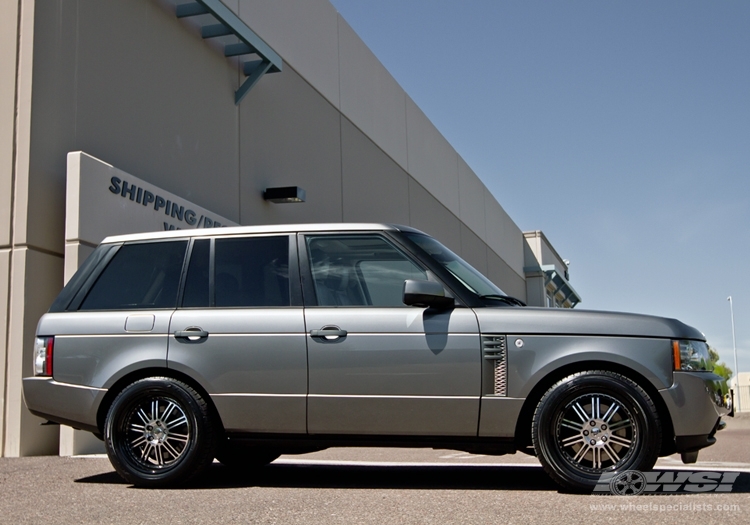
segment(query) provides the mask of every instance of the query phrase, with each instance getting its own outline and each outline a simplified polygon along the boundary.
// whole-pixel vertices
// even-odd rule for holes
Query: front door
[[[308,430],[310,434],[344,434],[470,436],[477,434],[481,388],[481,355],[477,321],[472,309],[459,307],[439,312],[426,308],[405,306],[402,302],[403,282],[407,279],[435,279],[391,240],[380,234],[311,234],[304,237],[299,250],[305,250],[308,262],[303,272],[312,285],[307,287],[305,315],[309,365]]]

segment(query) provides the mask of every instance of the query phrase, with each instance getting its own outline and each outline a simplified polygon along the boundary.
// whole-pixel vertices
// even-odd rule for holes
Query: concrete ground
[[[520,454],[498,457],[470,455],[453,451],[424,449],[333,449],[301,456],[284,456],[256,474],[237,476],[216,462],[201,479],[185,488],[166,490],[137,489],[125,483],[113,470],[106,457],[68,457],[0,458],[0,523],[80,524],[97,523],[145,524],[232,523],[327,524],[390,524],[497,523],[520,524],[591,522],[647,524],[662,523],[750,523],[750,414],[742,414],[719,433],[717,444],[701,452],[698,464],[685,466],[674,456],[660,459],[656,469],[684,469],[739,474],[730,493],[711,493],[638,496],[590,496],[563,493],[547,476],[534,458]]]

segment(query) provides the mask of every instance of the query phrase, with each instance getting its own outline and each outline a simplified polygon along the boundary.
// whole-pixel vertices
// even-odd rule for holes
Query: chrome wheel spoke
[[[167,440],[163,442],[163,446],[172,457],[174,459],[175,459],[179,456],[181,452],[177,451],[169,442],[169,438]]]
[[[621,420],[611,424],[610,429],[611,432],[615,432],[615,431],[627,429],[632,427],[632,423],[631,423],[630,419],[625,419]]]
[[[572,446],[578,443],[584,443],[585,445],[585,441],[582,436],[577,434],[564,439],[561,442],[564,447],[567,447]]]
[[[186,434],[170,433],[167,439],[169,440],[173,440],[181,442],[186,443],[188,442],[189,436]]]
[[[605,422],[609,423],[614,415],[616,414],[620,407],[620,405],[615,403],[612,404],[612,405],[605,415],[606,416],[602,418]]]
[[[557,417],[557,446],[564,459],[571,465],[588,472],[600,472],[621,467],[626,464],[633,452],[636,441],[637,427],[627,406],[622,404],[619,400],[606,393],[587,393],[571,400]]]
[[[123,443],[129,451],[130,457],[144,468],[167,468],[179,460],[187,449],[192,437],[192,429],[190,421],[182,407],[173,399],[158,397],[153,397],[142,401],[133,408],[128,420],[123,422]]]
[[[176,419],[168,423],[165,423],[166,428],[171,430],[172,428],[177,427],[183,424],[187,423],[187,418],[184,414],[182,415]]]
[[[590,447],[588,444],[584,444],[579,450],[578,452],[573,459],[573,461],[580,463],[583,458],[584,458]]]
[[[580,418],[583,423],[587,422],[589,419],[588,415],[584,409],[577,403],[575,403],[572,407],[577,416]]]
[[[141,459],[142,461],[147,462],[149,456],[152,448],[154,446],[150,443],[146,443],[142,450]]]
[[[632,444],[632,440],[616,435],[611,435],[610,440],[610,441],[616,445],[622,446],[623,447],[630,448]]]
[[[174,410],[177,406],[174,402],[170,402],[165,410],[163,415],[162,415],[161,419],[165,421],[169,419],[169,417]]]
[[[616,464],[616,463],[620,461],[620,457],[619,456],[609,444],[605,444],[604,449],[612,462]]]
[[[610,418],[610,414],[614,415],[613,409],[614,411],[618,410],[614,407],[618,406],[614,403],[609,406],[609,407],[603,416],[602,415],[602,420],[609,422]]]
[[[603,468],[602,467],[601,454],[602,448],[598,447],[591,447],[592,449],[592,454],[593,458],[592,459],[593,467],[597,469]]]
[[[563,419],[560,426],[565,427],[579,432],[584,428],[584,424],[580,423],[566,419]]]
[[[139,418],[140,418],[144,425],[147,425],[150,420],[149,416],[144,412],[142,408],[138,410],[137,414]]]

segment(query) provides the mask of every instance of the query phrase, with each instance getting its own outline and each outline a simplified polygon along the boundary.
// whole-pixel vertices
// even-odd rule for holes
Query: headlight
[[[675,340],[673,343],[673,348],[674,370],[701,371],[711,371],[713,368],[712,363],[709,357],[708,346],[705,342],[686,340]]]

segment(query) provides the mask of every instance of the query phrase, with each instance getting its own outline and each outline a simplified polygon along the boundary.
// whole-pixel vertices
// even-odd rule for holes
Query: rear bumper
[[[702,372],[681,372],[674,372],[674,381],[672,387],[660,391],[671,417],[675,435],[676,452],[692,452],[716,443],[714,436],[718,428],[720,418],[731,414],[733,410],[733,399],[724,379],[712,373]]]
[[[23,378],[23,391],[25,404],[33,414],[51,421],[71,426],[78,429],[99,433],[97,422],[97,414],[98,408],[107,390],[57,382],[50,378],[38,377]]]

